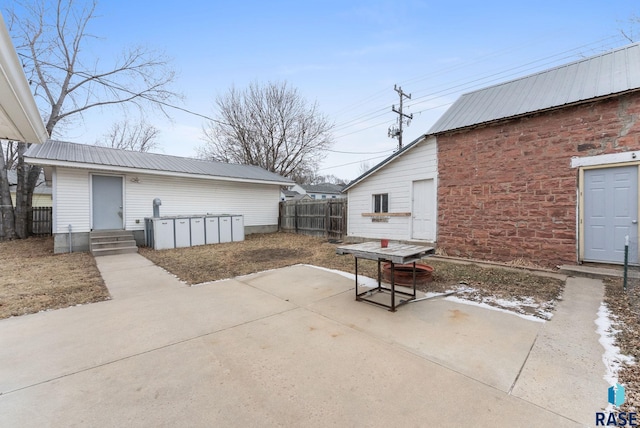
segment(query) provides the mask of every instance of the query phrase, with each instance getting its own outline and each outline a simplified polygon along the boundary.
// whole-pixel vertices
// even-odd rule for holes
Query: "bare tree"
[[[317,104],[308,104],[296,90],[283,83],[269,83],[264,86],[254,82],[246,89],[241,91],[231,88],[226,95],[217,97],[216,102],[219,109],[218,119],[210,122],[203,130],[206,143],[199,148],[199,155],[204,158],[220,161],[256,165],[294,180],[315,176],[319,162],[326,156],[326,151],[333,143],[330,132],[332,127],[327,118],[319,112]]]
[[[370,163],[367,161],[362,161],[359,166],[358,174],[359,176],[363,175],[370,170]]]
[[[104,66],[87,46],[97,38],[89,33],[90,23],[94,21],[97,1],[56,0],[36,0],[32,2],[14,2],[7,13],[11,33],[26,74],[33,88],[35,97],[42,112],[46,128],[50,136],[55,137],[57,126],[70,123],[73,118],[82,119],[83,112],[98,107],[134,105],[142,109],[148,106],[158,107],[164,113],[163,106],[179,95],[168,89],[174,78],[169,59],[151,50],[141,47],[135,47],[126,51],[111,64]],[[3,144],[3,153],[15,153],[15,160],[10,163],[5,161],[3,167],[15,166],[18,176],[16,205],[14,211],[15,229],[3,221],[4,238],[9,239],[27,237],[27,215],[30,210],[33,193],[41,168],[24,164],[23,155],[29,144],[9,142]],[[7,182],[0,180],[0,196],[4,193]]]
[[[96,145],[113,148],[143,152],[151,151],[158,148],[158,143],[156,140],[160,132],[157,128],[149,124],[143,120],[132,124],[128,119],[114,123],[106,134],[104,135],[102,140],[96,142]]]
[[[637,41],[637,27],[640,22],[640,16],[636,15],[632,15],[628,20],[629,28],[627,29],[620,29],[621,34],[631,43]]]
[[[322,175],[316,176],[310,184],[321,184],[326,183],[340,185],[345,185],[347,182],[347,180],[338,177],[332,174],[327,174],[329,175]],[[305,184],[307,183],[302,183]]]

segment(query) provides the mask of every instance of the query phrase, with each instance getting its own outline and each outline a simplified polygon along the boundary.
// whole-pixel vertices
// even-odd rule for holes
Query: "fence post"
[[[333,201],[329,200],[325,208],[325,227],[324,236],[329,238],[330,230],[331,212],[332,202]]]
[[[623,286],[623,290],[625,291],[627,290],[628,270],[628,257],[629,241],[629,237],[627,234],[625,237],[624,262],[624,273]]]
[[[296,235],[298,232],[298,201],[296,201],[294,205],[294,224]]]

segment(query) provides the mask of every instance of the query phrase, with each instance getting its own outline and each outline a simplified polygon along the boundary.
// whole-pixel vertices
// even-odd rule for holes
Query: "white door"
[[[434,180],[432,179],[413,181],[412,202],[412,238],[422,240],[435,240],[434,231],[435,212],[434,195]]]
[[[123,184],[122,177],[93,175],[92,178],[92,196],[93,230],[123,229]]]
[[[624,263],[625,236],[629,236],[630,241],[629,252],[629,260],[636,265],[638,260],[638,166],[633,166],[584,170],[584,260],[589,261],[619,263]]]

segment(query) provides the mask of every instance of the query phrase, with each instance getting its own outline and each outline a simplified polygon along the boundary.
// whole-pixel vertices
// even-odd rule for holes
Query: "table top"
[[[402,264],[412,262],[431,255],[435,254],[435,248],[426,246],[393,243],[389,243],[388,247],[382,248],[379,241],[377,241],[336,247],[336,254],[352,254],[356,257],[374,260],[384,260]]]

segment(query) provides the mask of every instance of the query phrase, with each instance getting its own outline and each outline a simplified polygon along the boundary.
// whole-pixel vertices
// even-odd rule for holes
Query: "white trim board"
[[[593,156],[577,157],[571,157],[571,168],[602,165],[639,161],[640,159],[640,151],[632,151],[626,152]]]

